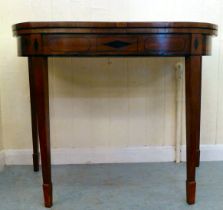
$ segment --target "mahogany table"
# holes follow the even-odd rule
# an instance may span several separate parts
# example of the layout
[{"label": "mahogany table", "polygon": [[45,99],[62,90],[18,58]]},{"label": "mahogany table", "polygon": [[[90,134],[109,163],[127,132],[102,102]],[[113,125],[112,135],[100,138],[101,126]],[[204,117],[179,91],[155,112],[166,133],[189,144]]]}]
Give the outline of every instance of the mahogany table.
[{"label": "mahogany table", "polygon": [[34,171],[39,171],[39,157],[38,140],[39,140],[42,164],[43,188],[45,204],[46,207],[52,207],[52,201],[51,163],[50,146],[49,113],[48,82],[48,66],[47,61],[48,57],[57,56],[164,56],[178,56],[185,57],[186,70],[186,125],[187,169],[186,194],[188,204],[194,204],[195,200],[196,182],[195,178],[196,168],[199,164],[200,150],[200,121],[201,99],[201,90],[202,56],[210,54],[211,46],[211,39],[213,35],[217,35],[217,26],[209,23],[181,22],[27,22],[17,24],[13,26],[13,31],[18,41],[18,55],[28,57],[31,104],[32,129],[33,149],[33,159]]}]

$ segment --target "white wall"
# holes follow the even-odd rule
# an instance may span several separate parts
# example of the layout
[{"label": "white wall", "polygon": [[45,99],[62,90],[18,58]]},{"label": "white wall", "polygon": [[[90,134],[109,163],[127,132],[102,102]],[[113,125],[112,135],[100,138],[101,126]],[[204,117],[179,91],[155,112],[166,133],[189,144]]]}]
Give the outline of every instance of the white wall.
[{"label": "white wall", "polygon": [[[1,115],[1,105],[0,107],[0,172],[3,168],[4,164],[4,158],[5,160],[4,155],[3,149],[2,134],[2,123],[1,118],[2,120]],[[0,102],[1,100],[1,92],[0,94]]]},{"label": "white wall", "polygon": [[[176,116],[175,85],[175,71],[174,67],[177,62],[183,62],[182,58],[76,58],[54,58],[49,60],[50,101],[51,129],[51,140],[53,148],[101,148],[140,147],[149,145],[164,146],[175,146],[175,120]],[[214,23],[219,25],[219,36],[213,40],[213,56],[203,58],[203,87],[201,133],[201,144],[223,144],[223,96],[222,89],[223,69],[222,34],[223,18],[221,14],[223,6],[223,1],[219,0],[155,0],[39,0],[21,0],[17,2],[10,0],[6,1],[0,0],[0,76],[2,123],[2,138],[4,149],[24,149],[31,148],[31,131],[28,76],[27,62],[26,58],[17,57],[16,50],[16,39],[12,36],[11,25],[23,21],[57,21],[61,20],[78,21],[201,21]]]}]

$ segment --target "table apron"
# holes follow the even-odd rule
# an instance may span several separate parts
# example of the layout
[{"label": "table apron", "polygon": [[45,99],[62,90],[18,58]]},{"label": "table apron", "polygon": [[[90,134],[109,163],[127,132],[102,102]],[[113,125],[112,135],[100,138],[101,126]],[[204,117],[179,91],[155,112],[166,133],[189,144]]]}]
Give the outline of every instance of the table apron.
[{"label": "table apron", "polygon": [[116,34],[99,35],[57,34],[31,34],[29,35],[23,35],[18,38],[18,54],[21,56],[176,56],[199,55],[209,55],[211,47],[211,38],[209,35],[201,34],[148,34],[136,35],[128,34],[124,35]]}]

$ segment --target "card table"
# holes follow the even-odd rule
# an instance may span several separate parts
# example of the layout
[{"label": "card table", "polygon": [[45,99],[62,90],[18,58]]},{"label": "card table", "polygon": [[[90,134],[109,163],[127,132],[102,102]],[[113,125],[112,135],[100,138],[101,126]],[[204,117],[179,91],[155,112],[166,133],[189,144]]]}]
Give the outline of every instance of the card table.
[{"label": "card table", "polygon": [[189,22],[25,22],[13,25],[13,34],[16,36],[18,45],[18,55],[28,57],[29,77],[31,105],[32,134],[33,148],[33,161],[34,171],[39,171],[39,144],[40,150],[42,167],[43,189],[45,207],[51,207],[53,203],[51,172],[51,166],[49,116],[48,72],[48,57],[60,56],[91,57],[108,56],[122,57],[155,56],[164,57],[173,56],[185,58],[186,96],[186,163],[187,169],[186,192],[186,199],[188,204],[194,204],[195,200],[196,182],[195,178],[196,170],[196,166],[199,166],[200,158],[200,122],[201,100],[202,57],[211,54],[211,45],[212,37],[217,35],[217,26],[209,23]]}]

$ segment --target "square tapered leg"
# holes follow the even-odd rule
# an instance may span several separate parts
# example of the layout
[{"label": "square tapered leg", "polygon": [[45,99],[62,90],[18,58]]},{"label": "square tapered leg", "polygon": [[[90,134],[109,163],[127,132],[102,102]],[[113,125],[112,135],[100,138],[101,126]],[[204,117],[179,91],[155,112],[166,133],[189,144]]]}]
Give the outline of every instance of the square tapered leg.
[{"label": "square tapered leg", "polygon": [[31,77],[33,88],[33,92],[35,99],[36,117],[38,134],[40,146],[41,160],[42,166],[43,188],[44,198],[46,207],[51,207],[53,202],[52,190],[51,171],[51,166],[50,143],[50,138],[49,115],[49,105],[48,82],[48,74],[47,57],[29,57],[29,69]]},{"label": "square tapered leg", "polygon": [[188,204],[195,204],[196,184],[196,179],[195,181],[196,173],[196,167],[198,163],[198,155],[197,151],[199,147],[200,137],[200,122],[201,100],[201,56],[188,56],[185,61],[186,63],[186,70],[185,68],[186,74],[186,141],[187,153],[186,151],[187,159],[187,173],[186,190],[187,200]]}]

